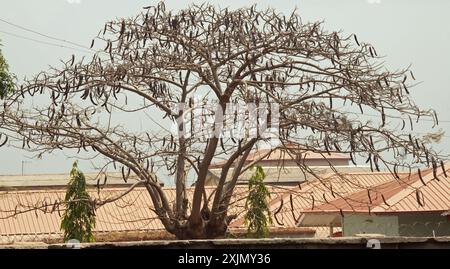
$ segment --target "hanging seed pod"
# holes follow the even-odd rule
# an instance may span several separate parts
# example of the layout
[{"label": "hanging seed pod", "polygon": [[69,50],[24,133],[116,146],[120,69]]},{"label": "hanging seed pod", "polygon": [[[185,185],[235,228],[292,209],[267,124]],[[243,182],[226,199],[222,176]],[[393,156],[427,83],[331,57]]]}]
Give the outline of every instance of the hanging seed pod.
[{"label": "hanging seed pod", "polygon": [[380,170],[378,162],[378,155],[374,155],[373,161],[375,166],[376,171],[379,172],[380,172]]},{"label": "hanging seed pod", "polygon": [[8,141],[8,137],[6,136],[4,141],[0,144],[0,147],[3,147]]},{"label": "hanging seed pod", "polygon": [[126,21],[122,20],[120,32],[120,36],[119,34],[120,37],[124,34],[125,30],[125,22]]},{"label": "hanging seed pod", "polygon": [[355,42],[356,42],[359,47],[360,45],[360,44],[357,38],[356,34],[352,35],[354,36]]},{"label": "hanging seed pod", "polygon": [[419,205],[422,207],[424,206],[424,199],[423,195],[421,191],[417,189],[416,192],[416,199]]},{"label": "hanging seed pod", "polygon": [[445,166],[443,161],[441,159],[441,162],[440,162],[443,173],[446,178],[447,178],[447,175]]},{"label": "hanging seed pod", "polygon": [[413,138],[411,134],[408,135],[411,145],[415,146],[413,145],[415,145]]},{"label": "hanging seed pod", "polygon": [[389,207],[390,206],[387,202],[383,194],[381,194],[382,199],[384,204]]},{"label": "hanging seed pod", "polygon": [[126,167],[122,166],[121,173],[122,173],[122,177],[125,183],[127,183],[129,175],[130,175],[130,170],[128,167],[128,171],[126,175],[125,174],[125,168]]},{"label": "hanging seed pod", "polygon": [[409,96],[410,93],[406,85],[404,83],[402,84],[405,91]]},{"label": "hanging seed pod", "polygon": [[425,156],[427,164],[427,166],[430,166],[430,163],[429,154],[427,150],[425,152]]},{"label": "hanging seed pod", "polygon": [[333,189],[333,185],[331,183],[330,185],[330,191],[332,195],[333,198],[337,198],[336,197],[335,193]]},{"label": "hanging seed pod", "polygon": [[282,198],[280,204],[280,205],[278,209],[274,212],[274,217],[278,225],[283,226],[284,226],[284,222],[283,224],[282,222],[278,220],[278,215],[282,209],[284,204],[284,200]]},{"label": "hanging seed pod", "polygon": [[427,185],[426,184],[422,176],[421,170],[418,168],[418,172],[419,178],[421,181],[423,185]]},{"label": "hanging seed pod", "polygon": [[79,114],[76,115],[76,120],[78,127],[81,127],[81,122]]},{"label": "hanging seed pod", "polygon": [[353,153],[351,153],[349,154],[352,162],[356,167],[357,164],[353,156]]},{"label": "hanging seed pod", "polygon": [[372,50],[372,47],[369,47],[369,52],[372,58],[373,56],[374,58],[374,54]]},{"label": "hanging seed pod", "polygon": [[100,177],[98,177],[96,181],[96,184],[97,194],[100,194]]},{"label": "hanging seed pod", "polygon": [[432,163],[433,177],[435,180],[440,181],[437,174],[437,164],[435,159],[433,158],[435,157],[432,157],[431,162]]},{"label": "hanging seed pod", "polygon": [[416,81],[416,79],[412,71],[413,70],[410,70],[410,74],[414,81],[415,79]]},{"label": "hanging seed pod", "polygon": [[292,194],[290,194],[290,199],[291,213],[294,220],[297,220],[296,215],[295,217],[294,206]]},{"label": "hanging seed pod", "polygon": [[400,178],[398,174],[397,167],[399,165],[395,164],[394,165],[394,169],[393,167],[395,177],[398,179],[400,179]]},{"label": "hanging seed pod", "polygon": [[359,102],[358,106],[360,110],[361,114],[364,114],[363,108],[361,104]]},{"label": "hanging seed pod", "polygon": [[334,146],[337,151],[341,152],[341,149],[338,143],[336,142],[334,142]]},{"label": "hanging seed pod", "polygon": [[433,110],[434,116],[436,123],[436,125],[439,125],[439,121],[438,116],[436,112],[436,111]]},{"label": "hanging seed pod", "polygon": [[220,145],[223,151],[225,152],[226,151],[223,143],[223,138],[220,138]]}]

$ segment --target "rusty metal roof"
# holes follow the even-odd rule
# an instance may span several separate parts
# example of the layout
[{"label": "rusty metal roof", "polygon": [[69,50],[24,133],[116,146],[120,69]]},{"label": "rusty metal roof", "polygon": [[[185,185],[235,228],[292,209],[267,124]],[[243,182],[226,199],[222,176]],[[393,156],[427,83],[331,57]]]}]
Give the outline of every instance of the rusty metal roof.
[{"label": "rusty metal roof", "polygon": [[[62,234],[60,227],[61,217],[65,208],[57,208],[51,212],[53,202],[63,200],[65,193],[65,189],[48,189],[41,190],[0,191],[0,237],[5,236],[48,235]],[[151,199],[145,188],[137,187],[122,198],[114,202],[106,204],[96,210],[96,223],[95,232],[115,232],[148,231],[164,230],[164,227],[152,209]],[[248,190],[248,186],[238,186],[235,190],[231,203],[230,214],[241,214],[245,208],[245,200]],[[129,188],[123,187],[110,187],[102,190],[98,193],[96,189],[90,189],[89,192],[93,198],[102,199],[106,199],[109,197],[115,197],[125,192]],[[172,203],[175,199],[175,188],[164,188],[168,200]],[[275,198],[281,195],[281,191],[269,187],[273,197]],[[45,204],[50,205],[46,209],[38,210],[33,210],[33,207]],[[191,198],[194,188],[187,188],[187,196]],[[206,188],[207,195],[211,194],[214,188]],[[16,215],[15,212],[23,212]]]},{"label": "rusty metal roof", "polygon": [[[329,175],[320,180],[309,181],[293,187],[270,185],[268,187],[271,193],[270,210],[276,216],[272,227],[296,227],[299,217],[306,212],[322,212],[333,203],[334,207],[329,209],[339,212],[335,205],[343,206],[350,204],[355,207],[368,199],[368,189],[370,189],[370,199],[373,205],[372,212],[395,212],[409,210],[432,210],[436,208],[444,208],[449,209],[450,201],[449,179],[440,174],[437,180],[433,178],[432,173],[423,173],[424,185],[421,180],[407,174],[399,174],[402,179],[401,184],[392,174],[381,172],[375,173],[365,172],[340,175]],[[33,206],[44,203],[51,204],[56,200],[62,200],[65,194],[65,189],[48,189],[44,190],[26,190],[0,191],[0,237],[11,236],[40,235],[58,235],[62,233],[59,226],[64,208],[60,208],[50,213],[51,207],[38,211],[32,210]],[[119,200],[101,207],[96,211],[97,217],[96,232],[157,231],[165,229],[153,211],[150,197],[145,189],[138,187]],[[243,227],[243,215],[248,186],[236,186],[235,194],[230,210],[230,214],[237,214],[238,218],[230,224],[230,229]],[[121,186],[119,187],[106,187],[98,194],[96,189],[88,190],[93,197],[103,199],[121,194],[129,188]],[[425,205],[421,207],[415,206],[416,190],[420,190]],[[170,202],[175,201],[175,188],[164,188]],[[326,236],[329,228],[323,227],[319,228],[315,227],[316,236]],[[10,217],[17,210],[28,210],[27,212]],[[193,188],[187,188],[188,197],[192,197]],[[383,207],[382,193],[389,207]],[[212,193],[214,186],[206,189],[208,195]],[[358,206],[363,210],[365,206]]]},{"label": "rusty metal roof", "polygon": [[[344,212],[385,214],[415,212],[442,212],[447,211],[450,207],[450,177],[445,177],[444,172],[440,171],[434,176],[431,169],[426,169],[421,172],[422,180],[420,178],[419,173],[412,174],[411,176],[403,177],[400,180],[395,178],[385,183],[376,186],[369,190],[362,190],[345,197],[341,197],[317,206],[304,212],[312,214],[316,213],[321,214],[325,212],[332,213],[346,213]],[[446,168],[447,173],[450,173],[450,168]]]},{"label": "rusty metal roof", "polygon": [[[295,227],[299,218],[303,213],[324,203],[341,197],[344,198],[356,193],[360,192],[389,181],[393,180],[394,176],[390,173],[386,172],[363,172],[359,173],[353,173],[337,175],[333,174],[326,175],[320,180],[315,180],[301,184],[295,187],[274,187],[285,189],[285,194],[271,200],[270,207],[271,212],[274,213],[274,221],[273,226],[278,227]],[[232,223],[232,226],[242,226],[245,221],[241,218]],[[399,176],[406,176],[407,174],[401,174]]]}]

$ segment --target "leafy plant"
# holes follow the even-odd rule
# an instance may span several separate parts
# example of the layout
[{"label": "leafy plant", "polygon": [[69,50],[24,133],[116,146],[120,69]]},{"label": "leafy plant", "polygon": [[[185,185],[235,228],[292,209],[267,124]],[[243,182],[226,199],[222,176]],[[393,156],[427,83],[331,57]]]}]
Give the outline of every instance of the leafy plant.
[{"label": "leafy plant", "polygon": [[262,167],[260,166],[256,166],[256,171],[252,176],[249,181],[249,194],[247,198],[246,205],[247,212],[245,216],[245,222],[247,229],[248,237],[259,238],[263,238],[268,236],[269,232],[268,225],[272,223],[272,221],[268,204],[268,198],[270,198],[270,193],[264,183],[264,180],[266,176]]},{"label": "leafy plant", "polygon": [[61,229],[64,230],[64,241],[67,242],[68,240],[75,239],[81,242],[93,242],[94,239],[92,231],[95,226],[95,209],[92,203],[89,195],[86,190],[86,182],[84,174],[77,168],[77,162],[74,162],[70,175],[70,179],[65,197],[65,202],[67,205],[61,224]]},{"label": "leafy plant", "polygon": [[14,76],[10,74],[8,65],[0,50],[0,99],[3,99],[7,94],[12,92],[14,89]]}]

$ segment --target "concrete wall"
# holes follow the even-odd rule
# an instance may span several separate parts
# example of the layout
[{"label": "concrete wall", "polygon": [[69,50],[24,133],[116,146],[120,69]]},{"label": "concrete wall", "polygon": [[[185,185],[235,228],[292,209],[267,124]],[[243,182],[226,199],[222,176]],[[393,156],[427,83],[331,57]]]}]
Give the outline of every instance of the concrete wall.
[{"label": "concrete wall", "polygon": [[350,214],[344,216],[343,221],[343,236],[353,236],[356,234],[382,234],[388,236],[399,236],[399,224],[397,216],[379,216],[364,214]]},{"label": "concrete wall", "polygon": [[447,217],[441,216],[438,214],[417,214],[413,215],[399,215],[398,219],[399,221],[399,234],[402,236],[424,236],[428,237],[433,236],[450,236],[450,221]]},{"label": "concrete wall", "polygon": [[439,214],[431,214],[424,213],[420,214],[409,214],[387,215],[380,216],[380,215],[357,214],[349,215],[345,215],[343,221],[343,232],[344,236],[353,236],[356,234],[382,234],[388,236],[407,236],[422,237],[445,236],[450,236],[450,222],[447,217],[440,216]]},{"label": "concrete wall", "polygon": [[[252,249],[351,249],[366,249],[368,241],[373,238],[353,238],[313,239],[309,238],[297,239],[232,239],[210,240],[165,240],[151,241],[129,242],[91,243],[80,244],[80,248],[106,249],[107,248],[119,248],[123,249],[128,248],[134,249],[138,248],[149,249],[179,249],[183,250],[190,249],[235,249],[239,250]],[[425,238],[421,237],[411,237],[407,238],[403,237],[387,237],[383,238],[378,238],[381,244],[381,249],[422,249],[426,248],[433,249],[450,249],[450,237]],[[22,244],[0,245],[0,249],[31,249],[53,249],[73,247],[65,244],[53,244],[35,243],[33,244]]]}]

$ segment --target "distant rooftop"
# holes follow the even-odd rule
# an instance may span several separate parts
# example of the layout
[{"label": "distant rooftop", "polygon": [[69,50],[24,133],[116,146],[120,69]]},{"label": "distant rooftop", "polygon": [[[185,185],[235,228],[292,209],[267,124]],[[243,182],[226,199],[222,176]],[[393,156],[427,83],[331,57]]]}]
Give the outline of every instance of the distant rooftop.
[{"label": "distant rooftop", "polygon": [[[346,154],[334,152],[327,152],[313,151],[305,149],[302,145],[296,144],[291,143],[286,145],[286,148],[266,149],[261,149],[251,152],[247,158],[246,162],[250,163],[256,160],[276,162],[279,162],[297,160],[301,161],[304,160],[327,160],[331,161],[338,160],[347,161],[351,160],[350,156]],[[210,165],[210,169],[221,168],[227,161],[220,161]]]},{"label": "distant rooftop", "polygon": [[[44,188],[53,187],[62,187],[67,185],[70,177],[69,173],[59,173],[57,174],[39,174],[17,175],[0,175],[0,189],[19,188],[33,188],[35,189],[40,187]],[[106,173],[106,184],[110,186],[113,185],[126,185],[134,183],[135,175],[130,175],[126,183],[123,179],[121,173],[115,172],[110,173]],[[97,172],[93,173],[84,173],[86,180],[87,185],[95,186],[99,182],[101,184],[105,183],[105,173],[100,173]],[[98,178],[101,178],[98,182]]]}]

